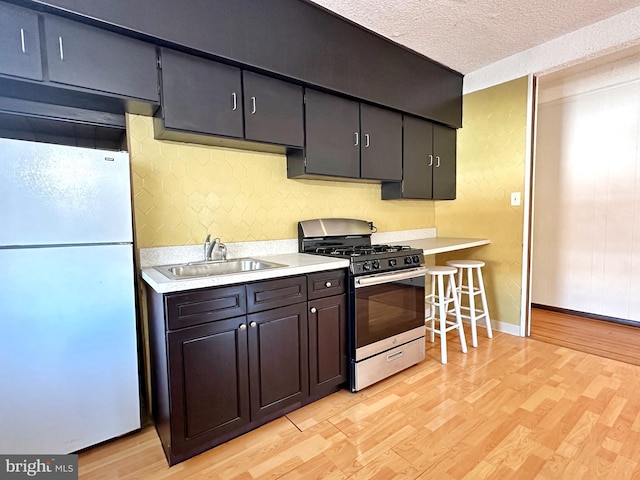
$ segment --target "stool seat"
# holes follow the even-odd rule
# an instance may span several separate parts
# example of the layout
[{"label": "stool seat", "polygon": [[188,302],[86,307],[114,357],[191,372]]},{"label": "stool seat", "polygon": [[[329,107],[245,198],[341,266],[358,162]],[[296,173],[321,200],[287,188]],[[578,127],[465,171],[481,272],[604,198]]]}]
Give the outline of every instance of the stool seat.
[{"label": "stool seat", "polygon": [[485,266],[485,262],[477,260],[453,260],[447,262],[447,265],[458,268],[470,268],[476,267],[476,268]]},{"label": "stool seat", "polygon": [[[425,296],[425,304],[430,305],[429,312],[425,319],[426,330],[430,332],[430,341],[434,342],[436,333],[440,336],[441,350],[441,361],[444,365],[448,362],[447,351],[446,333],[454,329],[458,330],[462,352],[466,353],[467,349],[463,326],[457,289],[455,282],[455,275],[458,271],[457,268],[449,266],[426,266],[426,275],[431,276],[431,285],[430,294]],[[450,312],[455,316],[455,320],[448,320],[449,306],[453,302],[453,308]],[[446,276],[448,279],[448,286],[446,291],[444,287],[444,280]]]},{"label": "stool seat", "polygon": [[458,271],[458,269],[453,267],[447,266],[428,266],[427,268],[426,266],[427,272],[425,273],[432,275],[443,275],[456,274]]},{"label": "stool seat", "polygon": [[[472,339],[472,347],[478,347],[477,332],[477,321],[484,318],[487,331],[488,338],[493,338],[492,331],[481,268],[485,266],[485,262],[478,260],[451,260],[446,263],[450,267],[459,269],[458,274],[456,293],[460,304],[460,309],[468,313],[461,313],[461,317],[469,320],[471,325]],[[476,308],[475,296],[480,295],[482,310]],[[463,294],[467,296],[468,302],[468,306],[462,304]],[[473,275],[475,271],[477,282],[474,286],[474,280]],[[452,314],[454,310],[449,309],[449,313]]]}]

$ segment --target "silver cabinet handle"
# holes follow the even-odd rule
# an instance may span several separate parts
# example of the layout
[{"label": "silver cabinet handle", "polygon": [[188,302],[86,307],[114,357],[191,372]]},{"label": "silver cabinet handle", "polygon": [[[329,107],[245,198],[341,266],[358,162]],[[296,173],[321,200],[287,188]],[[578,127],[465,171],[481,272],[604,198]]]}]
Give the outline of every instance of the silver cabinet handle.
[{"label": "silver cabinet handle", "polygon": [[254,321],[251,321],[253,322],[249,322],[251,323],[249,324],[251,328],[255,328],[257,325],[258,324]]},{"label": "silver cabinet handle", "polygon": [[246,330],[247,327],[246,324],[240,324],[239,329],[242,330]]},{"label": "silver cabinet handle", "polygon": [[440,165],[440,157],[438,156],[436,156],[436,167],[437,169]]},{"label": "silver cabinet handle", "polygon": [[434,166],[433,165],[433,155],[431,154],[428,155],[429,161],[428,167]]},{"label": "silver cabinet handle", "polygon": [[365,140],[365,148],[368,148],[370,144],[370,138],[369,134],[365,134],[364,136]]},{"label": "silver cabinet handle", "polygon": [[237,110],[237,97],[236,92],[232,92],[232,109],[233,111]]},{"label": "silver cabinet handle", "polygon": [[358,146],[359,144],[359,134],[358,132],[354,132],[355,141],[354,146]]},{"label": "silver cabinet handle", "polygon": [[316,307],[312,307],[310,310],[311,313],[315,314],[317,311]]},{"label": "silver cabinet handle", "polygon": [[251,98],[252,105],[252,109],[251,113],[252,115],[256,113],[256,97],[254,96],[252,97]]},{"label": "silver cabinet handle", "polygon": [[329,281],[328,280],[325,284],[325,287],[330,288],[332,285],[333,284]]},{"label": "silver cabinet handle", "polygon": [[24,29],[21,28],[20,30],[21,40],[21,45],[22,53],[26,53],[25,37],[24,33]]},{"label": "silver cabinet handle", "polygon": [[60,35],[59,37],[59,48],[60,60],[64,61],[64,56],[63,43],[63,39]]}]

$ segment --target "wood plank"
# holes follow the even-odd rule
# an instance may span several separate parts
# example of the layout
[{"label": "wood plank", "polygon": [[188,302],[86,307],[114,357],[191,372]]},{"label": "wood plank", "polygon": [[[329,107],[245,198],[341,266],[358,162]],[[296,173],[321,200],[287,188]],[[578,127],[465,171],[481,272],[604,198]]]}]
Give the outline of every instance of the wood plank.
[{"label": "wood plank", "polygon": [[640,328],[606,321],[592,319],[543,309],[534,308],[531,312],[531,338],[577,350],[636,365],[640,365]]},{"label": "wood plank", "polygon": [[479,348],[470,348],[467,354],[460,353],[457,337],[450,335],[449,364],[440,364],[440,344],[427,342],[425,361],[391,378],[355,394],[341,391],[170,468],[166,464],[158,437],[152,427],[79,453],[80,478],[84,480],[107,479],[264,479],[268,478],[305,479],[437,478],[441,479],[484,478],[640,478],[640,396],[640,367],[530,338],[521,338],[496,332],[492,340],[480,335]]}]

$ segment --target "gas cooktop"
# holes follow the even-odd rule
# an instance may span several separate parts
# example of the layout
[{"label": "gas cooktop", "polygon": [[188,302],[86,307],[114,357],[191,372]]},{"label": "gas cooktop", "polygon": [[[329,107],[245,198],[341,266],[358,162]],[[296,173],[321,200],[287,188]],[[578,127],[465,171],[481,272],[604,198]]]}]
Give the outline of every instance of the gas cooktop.
[{"label": "gas cooktop", "polygon": [[350,269],[352,274],[362,274],[397,270],[417,266],[424,262],[424,258],[422,250],[403,245],[371,244],[372,223],[354,219],[318,219],[299,222],[299,252],[331,256],[350,259]]}]

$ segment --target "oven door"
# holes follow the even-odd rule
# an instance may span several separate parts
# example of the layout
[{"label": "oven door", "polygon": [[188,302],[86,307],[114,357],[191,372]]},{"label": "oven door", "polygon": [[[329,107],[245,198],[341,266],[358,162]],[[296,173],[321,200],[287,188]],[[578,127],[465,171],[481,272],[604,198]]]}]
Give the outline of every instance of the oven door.
[{"label": "oven door", "polygon": [[354,318],[355,360],[357,361],[380,352],[397,344],[412,341],[418,334],[424,336],[425,298],[425,278],[426,268],[419,267],[399,271],[355,277],[353,281],[354,293]]}]

